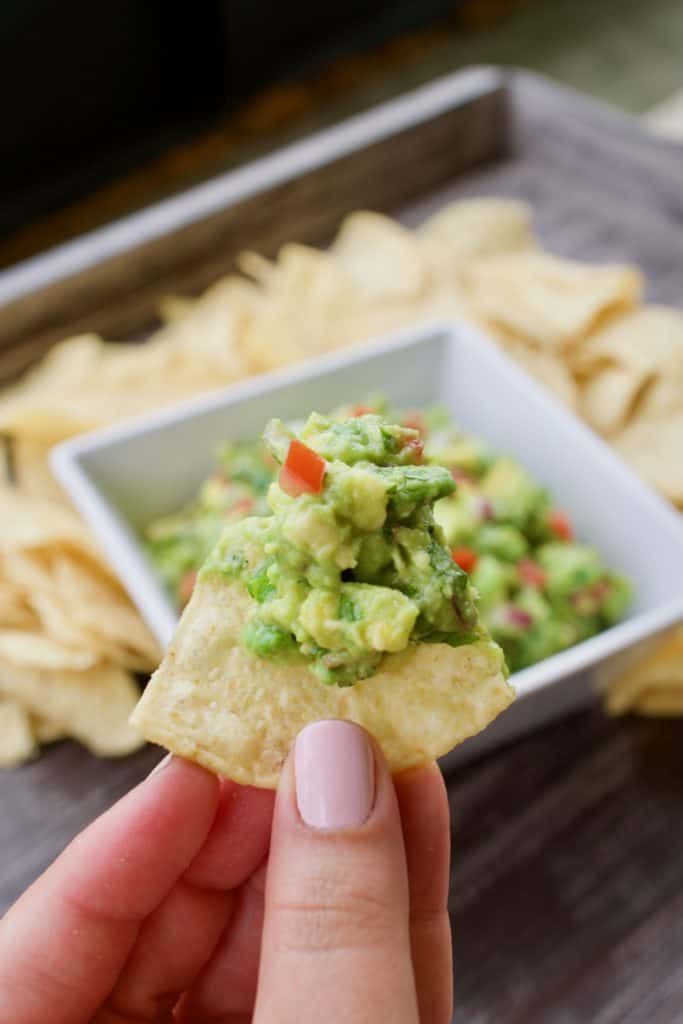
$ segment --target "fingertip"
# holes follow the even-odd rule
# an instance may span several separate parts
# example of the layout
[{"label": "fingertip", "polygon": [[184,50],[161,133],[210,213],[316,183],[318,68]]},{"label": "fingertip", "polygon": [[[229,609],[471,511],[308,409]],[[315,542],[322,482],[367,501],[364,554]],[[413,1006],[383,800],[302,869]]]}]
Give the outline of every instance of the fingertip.
[{"label": "fingertip", "polygon": [[169,752],[152,770],[137,790],[148,805],[155,809],[155,814],[161,818],[173,812],[173,808],[180,803],[189,810],[191,806],[194,815],[201,811],[207,834],[217,812],[220,798],[220,780],[215,774],[198,764]]},{"label": "fingertip", "polygon": [[397,773],[394,777],[394,784],[398,793],[428,793],[435,799],[440,799],[447,803],[447,791],[444,778],[437,762],[429,761]]},{"label": "fingertip", "polygon": [[167,752],[162,758],[152,769],[147,776],[147,780],[157,775],[169,765],[174,755],[170,752]]},{"label": "fingertip", "polygon": [[218,790],[220,780],[215,774],[197,763],[181,757],[169,751],[153,768],[143,782],[147,782],[171,775],[176,783],[187,780]]},{"label": "fingertip", "polygon": [[446,783],[438,766],[434,761],[415,768],[410,769],[395,776],[394,781],[404,832],[411,830],[421,830],[428,826],[430,834],[437,834],[444,838],[450,836],[450,811]]}]

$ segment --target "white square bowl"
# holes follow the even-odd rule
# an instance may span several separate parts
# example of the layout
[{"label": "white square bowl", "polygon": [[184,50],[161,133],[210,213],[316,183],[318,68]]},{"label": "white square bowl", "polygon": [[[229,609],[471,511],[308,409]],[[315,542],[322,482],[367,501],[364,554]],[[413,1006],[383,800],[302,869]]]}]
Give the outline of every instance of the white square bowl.
[{"label": "white square bowl", "polygon": [[481,737],[475,737],[448,758],[449,765],[587,702],[633,651],[668,626],[683,619],[683,527],[680,515],[646,486],[598,438],[468,324],[452,323],[411,331],[199,397],[168,410],[65,442],[52,451],[53,470],[94,532],[129,593],[162,645],[169,643],[178,617],[139,541],[140,533],[152,519],[174,511],[191,498],[213,467],[216,447],[222,441],[254,438],[270,417],[292,418],[362,400],[375,391],[399,406],[419,407],[438,402],[448,407],[459,425],[521,461],[571,515],[579,539],[597,546],[609,567],[625,573],[634,585],[634,600],[626,619],[608,630],[513,676],[518,699]]}]

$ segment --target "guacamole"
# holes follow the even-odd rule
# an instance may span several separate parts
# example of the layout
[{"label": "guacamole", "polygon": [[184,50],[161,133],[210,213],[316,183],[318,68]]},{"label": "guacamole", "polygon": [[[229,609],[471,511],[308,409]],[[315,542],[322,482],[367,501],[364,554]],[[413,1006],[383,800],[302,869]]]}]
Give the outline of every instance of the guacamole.
[{"label": "guacamole", "polygon": [[455,493],[438,503],[434,512],[457,561],[467,570],[478,595],[478,607],[492,635],[504,649],[510,671],[520,670],[596,634],[620,620],[630,602],[631,591],[625,578],[606,569],[596,549],[576,541],[568,516],[553,505],[546,491],[512,458],[491,453],[483,443],[463,434],[437,412],[429,429],[425,452],[429,459],[449,467],[458,485]]},{"label": "guacamole", "polygon": [[177,514],[158,519],[148,527],[145,537],[147,551],[159,575],[176,602],[182,605],[189,600],[197,571],[218,539],[227,522],[253,515],[265,515],[268,510],[266,495],[278,466],[260,441],[225,445],[218,449],[215,472],[202,484],[197,498]]},{"label": "guacamole", "polygon": [[[217,472],[204,483],[196,500],[178,514],[153,523],[145,535],[149,557],[179,605],[188,600],[197,572],[228,523],[232,522],[205,568],[241,578],[259,607],[242,636],[248,649],[268,657],[303,657],[323,681],[344,684],[374,673],[384,652],[400,650],[413,641],[465,643],[480,634],[473,601],[493,639],[503,647],[510,670],[520,670],[610,627],[623,615],[631,597],[626,579],[606,569],[594,548],[575,541],[568,517],[554,506],[547,493],[516,460],[492,452],[481,440],[461,432],[442,408],[396,414],[379,398],[358,406],[345,406],[329,417],[314,414],[303,424],[270,424],[264,444],[234,444],[220,450]],[[296,491],[296,474],[290,475],[285,462],[293,439],[315,454],[324,466],[320,493],[287,494],[275,479]]]},{"label": "guacamole", "polygon": [[205,562],[201,574],[240,579],[256,603],[243,632],[242,642],[249,651],[264,658],[302,658],[321,682],[345,686],[375,674],[385,653],[401,651],[415,642],[440,642],[458,646],[487,636],[478,622],[473,592],[466,572],[453,560],[432,512],[433,503],[452,494],[456,485],[448,468],[421,464],[423,446],[417,430],[388,423],[372,412],[343,421],[313,413],[296,435],[279,421],[272,421],[265,432],[266,447],[282,468],[268,492],[269,515],[249,517],[226,528]]}]

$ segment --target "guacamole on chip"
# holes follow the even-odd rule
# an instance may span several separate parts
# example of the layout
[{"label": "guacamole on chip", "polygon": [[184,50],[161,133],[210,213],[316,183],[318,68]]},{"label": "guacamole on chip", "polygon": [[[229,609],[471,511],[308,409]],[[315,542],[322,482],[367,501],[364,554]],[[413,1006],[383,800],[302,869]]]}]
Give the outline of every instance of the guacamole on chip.
[{"label": "guacamole on chip", "polygon": [[[236,520],[230,487],[244,479],[229,478],[220,485],[227,524],[206,558],[172,644],[132,718],[147,737],[241,782],[272,787],[293,739],[306,722],[323,717],[348,718],[364,726],[378,739],[394,771],[439,756],[489,723],[512,699],[501,650],[479,620],[469,575],[453,557],[432,506],[454,494],[457,485],[449,468],[424,462],[424,443],[416,426],[392,424],[372,410],[358,410],[355,416],[326,417],[314,412],[297,430],[274,419],[264,434],[268,455],[279,469],[267,492],[268,513]],[[215,509],[201,504],[189,513],[204,537],[211,533]],[[171,523],[153,526],[151,544],[168,559]],[[188,535],[180,529],[177,541],[183,567],[178,585],[180,597],[190,568]]]}]

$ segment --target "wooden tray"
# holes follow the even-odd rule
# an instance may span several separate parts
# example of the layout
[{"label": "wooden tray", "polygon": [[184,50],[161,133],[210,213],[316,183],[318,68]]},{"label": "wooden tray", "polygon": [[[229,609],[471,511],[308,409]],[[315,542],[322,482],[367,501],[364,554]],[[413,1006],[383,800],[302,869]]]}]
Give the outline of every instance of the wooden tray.
[{"label": "wooden tray", "polygon": [[[139,336],[153,325],[156,301],[170,291],[198,291],[234,265],[235,254],[246,245],[272,255],[285,240],[326,243],[345,213],[362,207],[386,210],[412,225],[449,199],[481,193],[523,197],[534,204],[540,236],[553,251],[580,258],[635,261],[647,273],[649,299],[683,304],[683,149],[648,137],[633,121],[529,74],[483,68],[454,75],[289,148],[0,274],[0,377],[10,379],[59,337],[90,328],[112,337]],[[73,743],[59,743],[33,764],[0,775],[0,913],[82,826],[150,770],[160,753],[151,748],[122,761],[97,761]],[[497,752],[482,778],[506,778],[506,759],[515,773],[521,761],[517,746]],[[462,785],[465,801],[474,786],[471,768]],[[614,727],[589,724],[585,728],[600,737]],[[454,807],[458,808],[461,790],[456,779],[452,785]],[[522,742],[542,746],[539,736]],[[485,800],[486,784],[476,789]]]},{"label": "wooden tray", "polygon": [[479,68],[448,77],[240,169],[217,178],[0,274],[0,381],[11,379],[59,338],[91,329],[111,338],[139,337],[154,325],[159,298],[172,292],[197,292],[234,267],[236,255],[246,246],[272,256],[286,240],[325,245],[346,213],[362,207],[383,210],[411,225],[451,198],[492,192],[526,199],[534,204],[540,235],[552,250],[573,257],[635,261],[648,273],[650,299],[683,303],[683,148],[649,138],[633,120],[528,73]]}]

